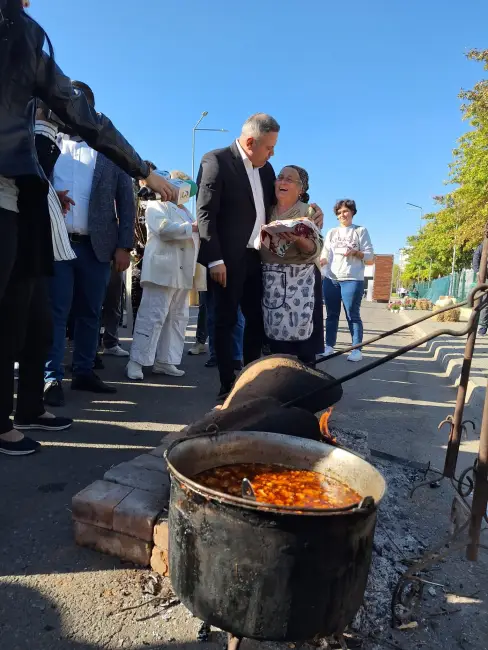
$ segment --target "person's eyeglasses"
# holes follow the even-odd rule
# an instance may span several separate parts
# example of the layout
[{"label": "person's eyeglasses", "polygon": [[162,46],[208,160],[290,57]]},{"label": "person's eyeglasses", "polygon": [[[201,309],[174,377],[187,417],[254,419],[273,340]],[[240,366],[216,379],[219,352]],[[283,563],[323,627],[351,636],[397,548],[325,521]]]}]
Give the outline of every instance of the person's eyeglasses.
[{"label": "person's eyeglasses", "polygon": [[282,182],[292,183],[296,183],[298,185],[302,185],[301,181],[298,181],[290,177],[286,177],[280,174],[277,178],[276,180]]}]

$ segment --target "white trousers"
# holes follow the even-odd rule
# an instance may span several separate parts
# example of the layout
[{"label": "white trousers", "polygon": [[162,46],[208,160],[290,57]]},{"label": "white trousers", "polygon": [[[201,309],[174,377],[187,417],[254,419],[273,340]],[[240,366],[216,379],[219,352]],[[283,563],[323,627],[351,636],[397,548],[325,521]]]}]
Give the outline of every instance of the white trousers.
[{"label": "white trousers", "polygon": [[185,333],[189,317],[189,291],[160,286],[153,284],[146,284],[143,289],[143,293],[136,320],[130,355],[130,359],[144,366],[152,366],[155,362],[177,365],[181,363],[185,339]]}]

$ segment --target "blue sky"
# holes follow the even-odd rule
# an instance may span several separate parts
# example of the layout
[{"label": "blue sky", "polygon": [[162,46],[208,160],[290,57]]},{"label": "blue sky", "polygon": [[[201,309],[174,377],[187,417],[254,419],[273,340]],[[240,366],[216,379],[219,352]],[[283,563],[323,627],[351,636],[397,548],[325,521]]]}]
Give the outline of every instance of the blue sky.
[{"label": "blue sky", "polygon": [[69,76],[83,80],[95,90],[98,110],[106,113],[143,156],[154,160],[161,168],[191,170],[191,130],[203,110],[210,111],[201,127],[229,129],[229,133],[197,133],[197,162],[206,151],[229,144],[248,115],[261,110],[276,116],[282,127],[273,165],[298,164],[310,171],[310,197],[324,209],[326,228],[336,224],[331,208],[337,198],[355,198],[359,209],[356,222],[369,228],[376,253],[396,253],[419,224],[419,213],[407,209],[407,201],[433,209],[432,195],[443,193],[455,140],[466,128],[459,111],[458,91],[470,87],[484,75],[481,66],[466,60],[464,55],[471,47],[487,48],[488,2],[484,0],[366,0],[247,0],[241,3],[228,0],[180,0],[170,3],[159,0],[32,0],[31,14],[46,28],[53,42],[58,63]]}]

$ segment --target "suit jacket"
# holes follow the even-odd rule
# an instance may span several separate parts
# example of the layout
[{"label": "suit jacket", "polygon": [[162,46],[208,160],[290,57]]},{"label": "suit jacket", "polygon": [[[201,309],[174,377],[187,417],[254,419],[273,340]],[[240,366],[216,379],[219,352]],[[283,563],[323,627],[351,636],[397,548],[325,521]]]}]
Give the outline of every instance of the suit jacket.
[{"label": "suit jacket", "polygon": [[[241,264],[256,221],[256,211],[250,182],[242,158],[235,142],[229,147],[207,153],[202,160],[197,181],[199,188],[197,196],[197,219],[201,241],[199,261],[205,265],[218,260],[223,259],[228,269]],[[275,198],[274,182],[275,174],[270,163],[260,169],[266,217],[268,221]]]},{"label": "suit jacket", "polygon": [[136,210],[132,180],[128,175],[103,155],[99,153],[97,156],[92,185],[89,207],[88,223],[92,246],[96,256],[100,262],[111,262],[116,248],[123,248],[132,249],[134,245],[134,234]]}]

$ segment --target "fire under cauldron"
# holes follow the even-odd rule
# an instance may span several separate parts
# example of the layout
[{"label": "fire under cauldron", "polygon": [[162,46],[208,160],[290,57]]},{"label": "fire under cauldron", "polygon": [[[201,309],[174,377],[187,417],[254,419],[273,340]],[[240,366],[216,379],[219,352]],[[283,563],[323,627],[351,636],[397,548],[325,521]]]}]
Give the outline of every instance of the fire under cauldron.
[{"label": "fire under cauldron", "polygon": [[[342,633],[351,622],[362,603],[370,566],[377,507],[385,492],[385,481],[379,472],[362,458],[350,452],[320,442],[274,433],[242,431],[197,436],[176,441],[165,454],[171,477],[171,495],[169,513],[169,567],[173,589],[182,602],[196,617],[229,633],[229,646],[237,647],[243,637],[277,641],[303,641]],[[288,468],[310,470],[329,475],[347,484],[362,496],[361,503],[347,508],[331,510],[265,505],[256,501],[224,494],[198,484],[191,478],[201,472],[220,466],[241,463],[278,464]]]}]

